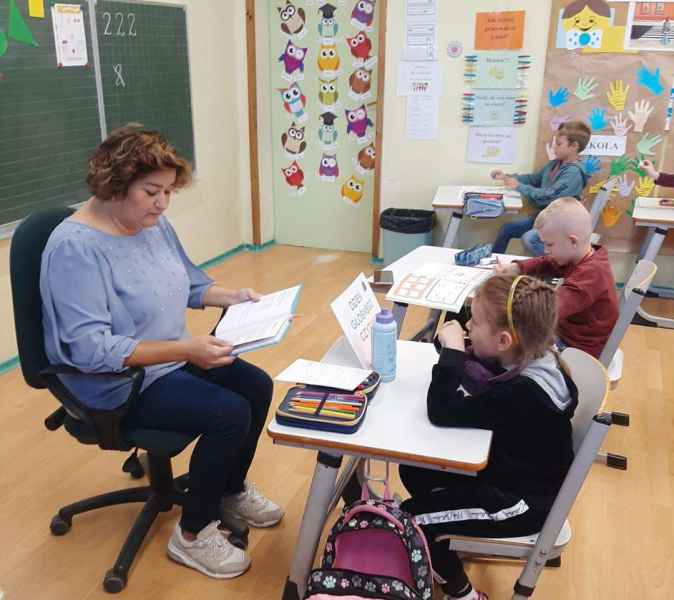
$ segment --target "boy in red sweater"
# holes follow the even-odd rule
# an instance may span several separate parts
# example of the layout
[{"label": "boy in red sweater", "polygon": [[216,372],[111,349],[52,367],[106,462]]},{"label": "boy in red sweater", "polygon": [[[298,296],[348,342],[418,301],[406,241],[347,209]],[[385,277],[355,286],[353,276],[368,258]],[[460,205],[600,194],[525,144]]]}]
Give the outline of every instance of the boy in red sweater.
[{"label": "boy in red sweater", "polygon": [[592,246],[590,241],[592,231],[590,214],[581,203],[574,198],[565,197],[556,200],[538,215],[534,226],[545,246],[546,256],[520,261],[496,267],[496,273],[517,275],[521,274],[543,277],[564,278],[563,284],[557,289],[558,321],[558,336],[563,345],[579,348],[598,358],[618,318],[618,301],[613,277],[606,250],[599,246]]}]

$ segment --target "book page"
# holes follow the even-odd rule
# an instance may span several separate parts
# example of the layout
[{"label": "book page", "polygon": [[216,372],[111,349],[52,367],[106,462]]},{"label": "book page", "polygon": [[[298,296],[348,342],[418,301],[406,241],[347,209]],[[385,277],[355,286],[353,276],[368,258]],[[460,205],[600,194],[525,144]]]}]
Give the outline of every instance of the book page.
[{"label": "book page", "polygon": [[347,367],[302,359],[298,359],[274,379],[281,381],[328,387],[352,391],[370,375],[371,371]]},{"label": "book page", "polygon": [[293,305],[298,295],[301,286],[296,286],[281,291],[265,295],[258,303],[250,301],[230,306],[216,329],[216,337],[233,343],[237,340],[245,340],[237,343],[245,343],[259,339],[264,339],[275,336],[282,326],[292,315]]}]

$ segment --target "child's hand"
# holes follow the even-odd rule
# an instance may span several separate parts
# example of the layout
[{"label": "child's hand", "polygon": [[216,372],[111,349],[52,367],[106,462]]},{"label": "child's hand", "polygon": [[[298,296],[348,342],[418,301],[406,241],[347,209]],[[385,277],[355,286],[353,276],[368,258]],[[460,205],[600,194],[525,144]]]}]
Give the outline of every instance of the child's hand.
[{"label": "child's hand", "polygon": [[639,168],[645,171],[648,176],[655,181],[659,178],[660,174],[655,168],[654,164],[651,160],[645,159],[639,163]]},{"label": "child's hand", "polygon": [[465,351],[465,332],[461,326],[457,321],[450,321],[443,326],[438,333],[438,340],[443,348],[453,349],[461,351]]},{"label": "child's hand", "polygon": [[492,170],[490,173],[490,177],[495,180],[504,180],[506,177],[506,173],[501,170],[495,169],[497,170]]},{"label": "child's hand", "polygon": [[494,273],[498,275],[519,276],[521,270],[519,266],[515,263],[497,263],[494,269]]},{"label": "child's hand", "polygon": [[513,177],[506,177],[503,179],[504,185],[505,187],[511,190],[516,190],[519,184],[519,182]]}]

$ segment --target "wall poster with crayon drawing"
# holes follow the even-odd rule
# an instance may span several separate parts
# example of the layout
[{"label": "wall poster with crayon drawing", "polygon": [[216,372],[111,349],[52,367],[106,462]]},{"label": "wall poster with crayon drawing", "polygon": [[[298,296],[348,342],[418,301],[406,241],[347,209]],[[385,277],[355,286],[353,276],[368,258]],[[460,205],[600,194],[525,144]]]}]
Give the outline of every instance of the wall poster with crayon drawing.
[{"label": "wall poster with crayon drawing", "polygon": [[[603,242],[611,251],[637,252],[645,230],[634,227],[631,216],[636,196],[673,195],[671,190],[660,189],[637,167],[641,159],[648,158],[666,172],[674,172],[674,149],[671,136],[671,117],[674,100],[674,57],[668,53],[674,49],[674,2],[636,2],[593,0],[553,0],[536,161],[537,166],[554,157],[552,141],[558,126],[571,119],[584,119],[593,129],[592,145],[582,158],[591,180],[584,195],[588,208],[602,184],[609,178],[615,178],[615,186],[597,228]],[[662,252],[674,254],[674,240],[669,239]]]},{"label": "wall poster with crayon drawing", "polygon": [[375,137],[379,13],[377,0],[269,0],[271,85],[273,93],[271,98],[273,165],[273,185],[275,216],[275,240],[280,243],[324,248],[367,251],[371,245],[373,193],[374,189]]}]

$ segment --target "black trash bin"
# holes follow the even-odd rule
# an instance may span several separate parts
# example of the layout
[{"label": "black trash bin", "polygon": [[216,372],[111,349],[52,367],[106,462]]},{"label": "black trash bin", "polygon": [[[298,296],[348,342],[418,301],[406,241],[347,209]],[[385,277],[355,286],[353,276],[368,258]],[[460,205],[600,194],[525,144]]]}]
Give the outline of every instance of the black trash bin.
[{"label": "black trash bin", "polygon": [[388,265],[410,252],[421,245],[432,245],[432,231],[434,219],[434,211],[430,210],[389,208],[383,211],[380,216],[380,226],[383,231],[383,256],[384,264]]}]

